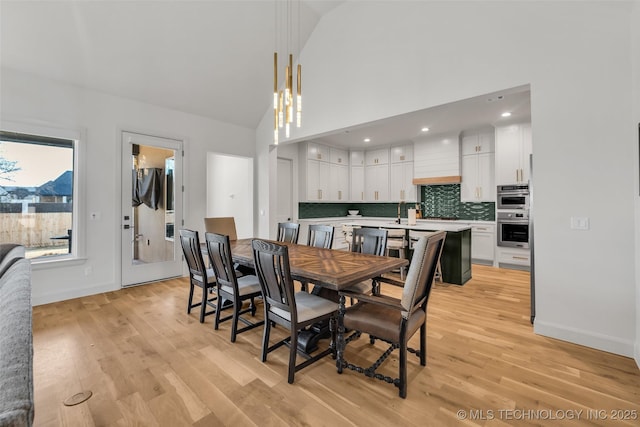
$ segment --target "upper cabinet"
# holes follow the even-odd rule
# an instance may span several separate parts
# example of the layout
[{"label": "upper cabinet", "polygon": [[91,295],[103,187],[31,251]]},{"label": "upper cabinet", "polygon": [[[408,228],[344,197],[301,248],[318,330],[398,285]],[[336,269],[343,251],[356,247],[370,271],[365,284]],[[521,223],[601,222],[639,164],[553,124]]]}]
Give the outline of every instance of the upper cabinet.
[{"label": "upper cabinet", "polygon": [[414,176],[413,183],[422,185],[460,183],[461,179],[460,154],[460,142],[458,133],[453,133],[416,140],[414,144]]},{"label": "upper cabinet", "polygon": [[348,166],[349,164],[349,155],[348,151],[341,149],[330,147],[329,150],[329,159],[330,163],[339,165],[343,165]]},{"label": "upper cabinet", "polygon": [[495,133],[495,185],[523,184],[529,182],[530,170],[529,156],[532,152],[531,126],[529,122],[521,124],[514,124],[502,127],[497,127]]},{"label": "upper cabinet", "polygon": [[365,201],[381,202],[385,202],[389,201],[389,149],[378,149],[365,152]]},{"label": "upper cabinet", "polygon": [[462,168],[461,197],[461,202],[494,202],[496,199],[496,189],[494,177],[495,154],[494,151],[495,144],[494,131],[484,132],[465,134],[462,138],[461,147],[462,157],[461,164]]},{"label": "upper cabinet", "polygon": [[364,172],[365,164],[365,156],[364,151],[350,151],[350,200],[356,202],[365,202],[365,170]]},{"label": "upper cabinet", "polygon": [[306,147],[306,154],[307,152],[306,158],[311,160],[315,160],[327,162],[330,160],[330,148],[326,146],[315,143],[310,142],[303,144],[307,146]]},{"label": "upper cabinet", "polygon": [[349,169],[348,154],[346,150],[336,149],[316,143],[308,142],[301,144],[299,153],[301,158],[306,160],[300,162],[300,175],[301,179],[300,192],[300,200],[313,201],[349,201]]},{"label": "upper cabinet", "polygon": [[391,147],[390,152],[391,161],[390,170],[390,201],[394,202],[398,201],[415,202],[417,199],[417,192],[416,187],[413,183],[413,144],[409,144],[401,146]]}]

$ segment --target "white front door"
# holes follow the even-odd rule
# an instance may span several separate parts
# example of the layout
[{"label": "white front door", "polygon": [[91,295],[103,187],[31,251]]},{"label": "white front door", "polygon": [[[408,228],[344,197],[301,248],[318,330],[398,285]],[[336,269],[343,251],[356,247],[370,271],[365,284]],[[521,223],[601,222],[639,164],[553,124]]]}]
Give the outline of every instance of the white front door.
[{"label": "white front door", "polygon": [[182,222],[182,141],[126,132],[122,132],[121,225],[121,265],[122,287],[160,280],[182,275],[182,251],[177,234]]}]

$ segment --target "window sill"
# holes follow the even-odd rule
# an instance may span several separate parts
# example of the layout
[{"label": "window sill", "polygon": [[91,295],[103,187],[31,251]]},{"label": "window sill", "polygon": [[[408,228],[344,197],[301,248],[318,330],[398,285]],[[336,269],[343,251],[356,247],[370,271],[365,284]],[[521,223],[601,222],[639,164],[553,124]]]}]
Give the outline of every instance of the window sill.
[{"label": "window sill", "polygon": [[31,260],[32,270],[44,270],[54,268],[60,268],[74,266],[83,264],[87,261],[87,257],[56,257],[56,259],[47,259],[37,260],[33,259]]}]

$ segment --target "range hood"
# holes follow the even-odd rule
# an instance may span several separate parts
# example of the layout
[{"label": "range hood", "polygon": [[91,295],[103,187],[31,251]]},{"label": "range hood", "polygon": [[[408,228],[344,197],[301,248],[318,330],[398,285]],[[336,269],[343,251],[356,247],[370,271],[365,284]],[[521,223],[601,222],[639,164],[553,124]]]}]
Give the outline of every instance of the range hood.
[{"label": "range hood", "polygon": [[460,175],[454,175],[452,176],[442,176],[434,177],[414,178],[413,181],[413,185],[433,185],[454,184],[458,184],[462,181]]},{"label": "range hood", "polygon": [[461,183],[460,142],[460,135],[457,131],[456,133],[445,134],[414,141],[414,177],[412,181],[414,185],[428,185],[457,184]]}]

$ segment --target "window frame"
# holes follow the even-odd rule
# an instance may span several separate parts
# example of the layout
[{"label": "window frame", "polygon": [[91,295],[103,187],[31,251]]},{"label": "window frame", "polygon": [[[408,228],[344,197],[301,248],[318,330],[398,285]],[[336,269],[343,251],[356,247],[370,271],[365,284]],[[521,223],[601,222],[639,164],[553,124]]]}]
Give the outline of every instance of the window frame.
[{"label": "window frame", "polygon": [[75,129],[1,120],[0,127],[3,131],[69,140],[73,141],[73,192],[74,196],[72,213],[73,217],[72,222],[73,235],[71,253],[31,259],[32,269],[37,270],[53,267],[60,267],[84,263],[86,259],[86,230],[87,226],[86,203],[86,191],[85,184],[86,180],[85,169],[86,162],[85,153],[86,129],[81,128]]}]

